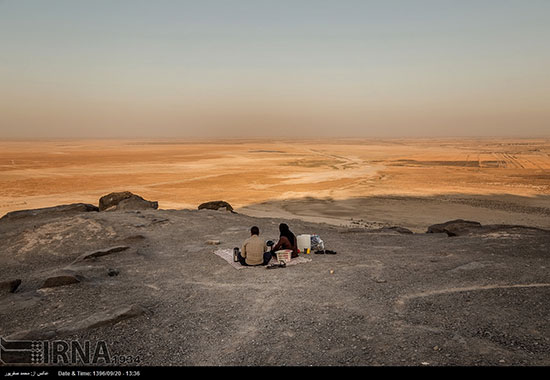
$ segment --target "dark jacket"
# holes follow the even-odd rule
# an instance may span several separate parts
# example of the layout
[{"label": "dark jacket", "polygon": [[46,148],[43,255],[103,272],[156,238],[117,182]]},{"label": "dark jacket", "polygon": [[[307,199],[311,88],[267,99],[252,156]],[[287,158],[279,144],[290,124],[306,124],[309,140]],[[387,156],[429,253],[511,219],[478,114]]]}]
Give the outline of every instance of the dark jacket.
[{"label": "dark jacket", "polygon": [[272,250],[274,252],[279,251],[277,250],[289,249],[293,251],[291,257],[294,258],[298,256],[296,240],[295,236],[292,243],[289,240],[286,236],[281,236],[279,240]]}]

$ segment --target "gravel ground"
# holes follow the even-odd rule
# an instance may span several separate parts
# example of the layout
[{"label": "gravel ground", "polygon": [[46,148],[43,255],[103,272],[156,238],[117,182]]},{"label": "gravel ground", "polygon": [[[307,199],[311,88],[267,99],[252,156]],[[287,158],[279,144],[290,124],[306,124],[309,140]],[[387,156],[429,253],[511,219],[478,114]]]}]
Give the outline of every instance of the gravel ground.
[{"label": "gravel ground", "polygon": [[[301,221],[251,217],[228,212],[205,210],[154,210],[146,211],[87,212],[61,216],[47,215],[10,222],[0,219],[0,281],[18,278],[23,282],[15,293],[0,293],[0,336],[5,337],[27,329],[38,331],[54,323],[70,325],[99,312],[108,312],[124,305],[138,305],[146,309],[145,314],[50,339],[107,344],[112,363],[149,366],[288,365],[338,366],[342,365],[437,366],[503,365],[550,366],[550,231],[504,227],[493,233],[451,237],[444,234],[413,234],[342,227]],[[249,227],[257,225],[265,239],[277,239],[279,222],[287,222],[294,234],[317,233],[336,255],[310,255],[312,262],[273,270],[261,267],[236,270],[213,253],[216,249],[238,247],[249,234]],[[131,248],[69,267],[85,278],[80,283],[40,290],[43,280],[69,265],[85,252],[124,244]],[[207,240],[220,240],[220,245],[208,245]],[[108,269],[117,269],[118,275],[108,276]]]}]

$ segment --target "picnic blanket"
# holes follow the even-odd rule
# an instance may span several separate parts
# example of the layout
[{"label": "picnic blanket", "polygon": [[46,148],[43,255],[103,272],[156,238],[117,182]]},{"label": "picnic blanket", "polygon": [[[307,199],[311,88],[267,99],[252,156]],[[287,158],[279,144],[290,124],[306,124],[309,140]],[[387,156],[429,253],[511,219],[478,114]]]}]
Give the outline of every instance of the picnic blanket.
[{"label": "picnic blanket", "polygon": [[[233,262],[233,249],[219,249],[213,252],[224,260],[234,268],[236,269],[255,268],[265,268],[265,266],[244,266],[237,262]],[[286,266],[290,266],[302,263],[312,262],[312,259],[300,255],[300,256],[292,259],[286,263]],[[273,258],[268,265],[273,264],[271,263],[277,264],[277,260]]]}]

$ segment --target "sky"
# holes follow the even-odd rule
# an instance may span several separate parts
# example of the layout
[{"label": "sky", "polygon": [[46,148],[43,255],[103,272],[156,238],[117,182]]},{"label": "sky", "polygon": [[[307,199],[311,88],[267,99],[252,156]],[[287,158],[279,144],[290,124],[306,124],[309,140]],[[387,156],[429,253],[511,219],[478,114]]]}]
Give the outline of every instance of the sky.
[{"label": "sky", "polygon": [[217,0],[186,1],[150,0],[0,0],[0,139],[101,138],[388,137],[458,137],[465,136],[550,137],[550,0],[401,0],[314,0]]}]

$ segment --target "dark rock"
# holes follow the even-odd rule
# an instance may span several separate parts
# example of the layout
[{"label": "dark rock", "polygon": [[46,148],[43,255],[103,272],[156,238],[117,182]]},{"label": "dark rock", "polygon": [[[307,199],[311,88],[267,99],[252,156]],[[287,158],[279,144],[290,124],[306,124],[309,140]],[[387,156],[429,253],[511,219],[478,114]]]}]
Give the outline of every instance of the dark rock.
[{"label": "dark rock", "polygon": [[151,220],[151,224],[164,223],[169,221],[169,219],[161,218],[154,218]]},{"label": "dark rock", "polygon": [[466,235],[480,229],[482,226],[479,222],[471,221],[467,221],[460,219],[449,221],[444,223],[438,224],[433,225],[428,227],[427,233],[445,233],[449,236],[457,236]]},{"label": "dark rock", "polygon": [[99,211],[112,210],[133,210],[156,209],[158,208],[158,202],[154,202],[148,201],[141,197],[128,191],[118,192],[111,193],[100,198],[99,203]]},{"label": "dark rock", "polygon": [[379,230],[379,231],[384,232],[396,232],[402,234],[413,234],[413,232],[406,228],[398,226],[394,226],[390,227],[384,227],[380,229]]},{"label": "dark rock", "polygon": [[130,248],[129,246],[113,246],[115,247],[110,247],[105,249],[92,251],[93,252],[88,252],[81,255],[76,259],[73,262],[73,264],[78,262],[95,258],[126,250]]},{"label": "dark rock", "polygon": [[114,192],[101,197],[99,200],[99,211],[103,211],[113,206],[117,206],[119,202],[125,199],[129,198],[134,195],[134,194],[128,191],[123,191],[125,192]]},{"label": "dark rock", "polygon": [[12,293],[14,293],[21,283],[21,279],[15,279],[13,280],[1,281],[0,284],[0,294],[7,292]]},{"label": "dark rock", "polygon": [[69,285],[81,282],[83,277],[77,274],[69,273],[62,273],[57,275],[52,276],[46,279],[41,288],[49,288],[61,286]]},{"label": "dark rock", "polygon": [[12,211],[3,216],[0,220],[18,220],[24,218],[42,216],[66,216],[72,214],[86,212],[99,211],[99,208],[95,206],[90,204],[80,203],[73,203],[75,204],[62,205],[50,207],[35,209]]},{"label": "dark rock", "polygon": [[116,206],[116,210],[141,210],[154,209],[158,209],[158,201],[148,201],[134,194],[134,196],[124,199]]},{"label": "dark rock", "polygon": [[205,209],[213,210],[217,210],[225,208],[228,211],[234,212],[234,210],[230,204],[224,201],[211,201],[209,202],[205,202],[198,206],[199,211],[200,210]]},{"label": "dark rock", "polygon": [[119,270],[111,268],[110,269],[109,267],[107,275],[111,277],[116,276],[120,273]]}]

